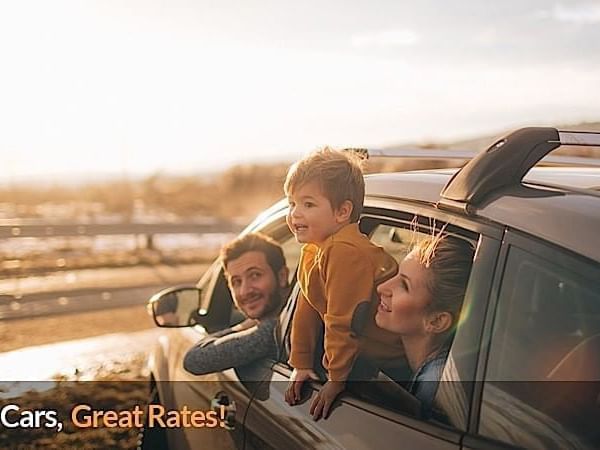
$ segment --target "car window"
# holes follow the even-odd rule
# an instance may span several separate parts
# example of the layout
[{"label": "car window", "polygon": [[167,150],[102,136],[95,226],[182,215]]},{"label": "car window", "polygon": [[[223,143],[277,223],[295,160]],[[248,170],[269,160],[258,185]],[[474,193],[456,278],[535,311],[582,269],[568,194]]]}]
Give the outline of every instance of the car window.
[{"label": "car window", "polygon": [[[399,262],[408,254],[414,244],[421,240],[431,237],[433,233],[441,231],[439,227],[432,230],[430,221],[425,218],[410,218],[406,220],[389,220],[371,217],[364,217],[360,228],[369,233],[370,239],[375,243],[381,246]],[[415,406],[414,397],[405,389],[408,384],[405,379],[401,381],[395,381],[396,374],[393,369],[384,371],[375,372],[374,382],[368,383],[356,383],[349,386],[350,392],[358,398],[371,404],[408,415],[415,415],[417,410]],[[476,244],[478,239],[478,234],[452,227],[451,233],[458,237],[463,237],[470,242]],[[373,374],[371,362],[359,358],[355,366],[357,374]],[[320,365],[322,359],[317,355],[322,352],[323,341],[321,337],[315,360],[315,370],[324,374],[324,370]],[[435,420],[442,420],[445,425],[449,423],[445,418],[445,414],[441,411],[435,415]],[[467,401],[463,399],[462,408],[467,408]],[[289,346],[289,333],[286,338],[286,345]],[[399,361],[398,366],[402,366],[406,361]],[[465,411],[461,411],[462,416],[466,415]],[[362,365],[366,367],[356,367]]]},{"label": "car window", "polygon": [[398,226],[382,224],[379,224],[371,234],[371,241],[381,246],[399,262],[407,255],[413,244],[430,236],[428,233],[422,232],[408,228],[402,228]]},{"label": "car window", "polygon": [[[414,245],[440,232],[441,228],[432,228],[431,222],[423,218],[415,217],[412,221],[377,224],[371,235],[371,240],[376,244],[380,245],[400,263],[405,256],[409,253]],[[369,399],[385,407],[410,413],[406,406],[411,403],[401,399],[407,395],[399,392],[394,396],[398,399],[391,402],[389,392],[391,388],[380,381],[393,378],[395,374],[382,372],[378,375],[380,382],[370,388]],[[435,411],[430,419],[447,424],[451,424],[448,418],[449,413],[447,404],[441,403],[436,399],[434,406]],[[472,243],[475,247],[477,243],[475,234],[453,227],[450,233],[456,237],[462,238]],[[456,368],[452,358],[447,358],[445,365],[452,365],[450,372],[456,373]],[[466,408],[466,402],[463,398],[459,405],[453,404],[451,408]],[[398,382],[399,387],[409,387],[407,382]],[[383,391],[378,399],[377,390]],[[435,392],[438,386],[432,385],[431,387]],[[449,372],[448,367],[445,367],[444,373]],[[451,345],[450,356],[454,350]],[[457,333],[461,332],[457,328]],[[457,414],[453,410],[453,415]],[[449,231],[444,229],[445,233]],[[398,391],[398,388],[392,390]],[[449,384],[456,384],[451,382]]]},{"label": "car window", "polygon": [[206,271],[203,275],[199,281],[196,286],[201,289],[200,310],[208,311],[209,306],[211,301],[212,293],[217,282],[219,275],[221,271],[221,265],[219,261],[215,261]]},{"label": "car window", "polygon": [[218,266],[215,270],[214,278],[211,280],[212,286],[212,291],[203,292],[202,296],[207,296],[207,300],[209,304],[209,313],[212,318],[211,322],[212,326],[208,332],[218,331],[241,322],[246,318],[234,305],[232,294],[228,286],[224,271],[219,261]]},{"label": "car window", "polygon": [[[562,259],[556,250],[556,257],[542,257],[512,245],[508,251],[506,266],[500,289],[483,392],[479,430],[479,434],[512,444],[529,448],[600,448],[600,342],[600,274],[597,265],[577,261],[561,264]],[[596,274],[590,278],[583,275],[586,270]]]},{"label": "car window", "polygon": [[206,330],[210,333],[220,330],[243,320],[243,315],[234,312],[236,308],[232,308],[233,300],[227,285],[220,260],[218,258],[206,271],[196,285],[201,290],[200,294],[199,311],[201,315],[205,315],[211,318],[206,323]]}]

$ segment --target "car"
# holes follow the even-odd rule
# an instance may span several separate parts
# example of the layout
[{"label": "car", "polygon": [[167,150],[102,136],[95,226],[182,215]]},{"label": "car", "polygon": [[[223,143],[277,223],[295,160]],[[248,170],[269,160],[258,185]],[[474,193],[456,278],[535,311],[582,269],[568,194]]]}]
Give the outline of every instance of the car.
[{"label": "car", "polygon": [[[344,394],[327,420],[313,421],[309,413],[310,401],[290,408],[283,399],[292,370],[288,363],[290,326],[299,289],[295,284],[280,316],[276,336],[280,356],[251,365],[199,377],[187,373],[181,364],[186,351],[205,335],[239,321],[219,261],[215,261],[196,285],[175,287],[154,295],[149,305],[154,311],[169,298],[178,299],[174,321],[157,323],[165,329],[150,357],[151,401],[170,409],[220,409],[221,425],[216,429],[181,427],[166,430],[166,436],[147,428],[145,439],[173,449],[201,448],[294,449],[376,449],[396,447],[415,449],[600,448],[600,188],[600,165],[596,159],[585,160],[582,166],[533,167],[541,158],[562,145],[600,146],[600,133],[569,132],[543,127],[516,130],[473,158],[463,168],[366,175],[365,207],[359,223],[361,231],[400,260],[405,255],[413,238],[443,231],[474,243],[476,252],[458,326],[436,395],[436,403],[445,416],[425,419],[416,414],[409,394],[397,383],[382,375],[373,383],[359,383]],[[291,270],[296,268],[300,250],[285,222],[288,205],[283,199],[262,214],[242,232],[261,231],[281,243]],[[308,386],[310,397],[323,386],[315,381]],[[393,150],[370,153],[394,157]]]}]

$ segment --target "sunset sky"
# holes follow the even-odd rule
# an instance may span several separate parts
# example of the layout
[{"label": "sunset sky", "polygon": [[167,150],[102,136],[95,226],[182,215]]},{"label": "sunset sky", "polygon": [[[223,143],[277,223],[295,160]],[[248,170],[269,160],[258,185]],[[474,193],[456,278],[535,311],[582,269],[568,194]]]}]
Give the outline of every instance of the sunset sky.
[{"label": "sunset sky", "polygon": [[223,168],[234,163],[256,160],[289,160],[321,145],[382,146],[388,144],[469,137],[484,133],[494,133],[523,125],[600,121],[600,1],[566,1],[508,0],[501,2],[464,1],[297,1],[253,0],[246,1],[168,0],[0,0],[0,183],[13,182],[34,176],[61,179],[107,173],[135,175],[163,172],[191,172]]}]

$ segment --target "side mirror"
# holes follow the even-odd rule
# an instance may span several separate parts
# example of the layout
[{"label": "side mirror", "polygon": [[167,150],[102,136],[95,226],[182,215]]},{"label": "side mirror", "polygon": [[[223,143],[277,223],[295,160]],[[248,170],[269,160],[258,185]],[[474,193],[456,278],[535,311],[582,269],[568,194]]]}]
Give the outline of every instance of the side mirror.
[{"label": "side mirror", "polygon": [[199,311],[201,294],[201,290],[195,287],[174,287],[163,290],[152,296],[148,302],[148,309],[152,314],[154,320],[157,326],[170,328],[195,326],[200,323],[201,316]]}]

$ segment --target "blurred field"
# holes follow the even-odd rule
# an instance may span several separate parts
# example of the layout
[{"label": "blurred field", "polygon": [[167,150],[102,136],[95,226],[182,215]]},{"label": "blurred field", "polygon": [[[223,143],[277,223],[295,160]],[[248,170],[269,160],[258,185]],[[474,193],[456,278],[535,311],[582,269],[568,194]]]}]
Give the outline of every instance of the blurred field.
[{"label": "blurred field", "polygon": [[[252,220],[257,214],[283,196],[283,183],[289,163],[236,165],[222,172],[208,175],[173,176],[157,173],[142,179],[130,179],[116,178],[111,181],[90,183],[78,186],[67,183],[63,185],[0,185],[0,219],[37,219],[75,223],[175,222],[213,218],[235,221],[241,226]],[[24,255],[0,250],[0,277],[25,276],[36,273],[99,267],[121,267],[160,264],[184,264],[210,261],[215,257],[218,248],[209,249],[190,246],[185,246],[171,252],[142,247],[113,249],[108,252],[92,251],[88,240],[78,237],[64,239],[60,245],[52,251],[34,252]],[[378,158],[365,162],[365,173],[415,170],[456,166],[461,161]],[[507,132],[449,143],[433,141],[419,144],[423,148],[483,150]],[[558,150],[558,154],[600,158],[600,149],[571,147]],[[562,126],[558,128],[572,130],[600,130],[600,122]],[[392,145],[388,148],[401,147],[403,145]]]},{"label": "blurred field", "polygon": [[[236,166],[220,174],[209,178],[201,176],[174,177],[157,174],[141,180],[116,180],[81,186],[34,186],[20,185],[0,187],[0,219],[40,219],[50,221],[67,221],[72,223],[163,222],[204,219],[208,217],[234,221],[245,225],[264,209],[283,197],[283,183],[289,164],[257,165]],[[366,173],[424,169],[457,165],[455,161],[430,161],[381,159],[369,161],[365,164]],[[152,258],[152,255],[133,255],[142,258]],[[123,254],[120,259],[132,256]]]},{"label": "blurred field", "polygon": [[[67,182],[63,185],[28,185],[16,184],[0,186],[0,218],[39,218],[91,222],[106,220],[127,222],[133,220],[164,220],[173,221],[206,217],[224,218],[245,223],[276,200],[283,197],[283,182],[290,163],[236,165],[220,173],[183,176],[173,176],[157,173],[142,179],[130,179],[116,178],[112,181],[98,182],[75,186]],[[374,159],[367,162],[366,173],[425,169],[435,167],[449,167],[457,163],[446,160],[429,161],[413,160]],[[494,135],[481,136],[454,142],[444,142],[432,141],[409,146],[426,148],[483,150],[511,130]],[[571,148],[558,149],[557,154],[600,157],[600,148]],[[569,130],[600,130],[600,122],[559,126],[559,128]],[[391,145],[387,148],[401,147],[404,145]]]},{"label": "blurred field", "polygon": [[0,218],[50,218],[86,222],[105,221],[160,220],[175,221],[179,219],[194,219],[208,216],[231,219],[248,219],[275,200],[283,196],[282,186],[287,164],[255,165],[235,166],[222,173],[209,176],[171,176],[158,173],[142,179],[116,179],[112,181],[91,183],[80,186],[64,185],[17,185],[0,187]]},{"label": "blurred field", "polygon": [[[39,219],[51,222],[61,221],[71,223],[142,223],[204,220],[208,218],[223,219],[243,225],[252,220],[257,214],[283,196],[283,182],[289,163],[251,164],[234,166],[221,173],[175,176],[157,173],[142,179],[115,178],[110,181],[74,185],[67,182],[62,185],[32,185],[16,184],[0,185],[0,219]],[[0,278],[22,277],[59,271],[107,267],[152,266],[158,264],[191,264],[210,261],[216,256],[219,244],[210,248],[203,244],[185,244],[171,251],[158,248],[147,248],[142,245],[113,246],[106,251],[99,251],[92,237],[72,237],[50,242],[54,238],[44,238],[48,244],[41,250],[25,252],[19,247],[25,238],[9,238],[0,243]],[[365,173],[413,170],[456,166],[460,161],[378,158],[365,162]],[[507,132],[450,143],[432,141],[419,145],[424,148],[483,150]],[[600,158],[600,148],[565,148],[557,153]],[[600,130],[600,122],[562,126],[558,128],[572,130]],[[390,144],[389,149],[403,146]]]},{"label": "blurred field", "polygon": [[[215,177],[170,177],[157,174],[142,180],[114,181],[77,187],[63,186],[16,186],[0,189],[0,219],[25,218],[76,223],[113,222],[173,222],[211,217],[223,218],[245,224],[249,222],[260,212],[283,196],[283,182],[288,164],[236,166]],[[70,238],[44,238],[48,243],[43,249],[25,253],[18,245],[12,245],[10,250],[0,251],[0,277],[22,277],[59,271],[108,267],[126,267],[162,264],[191,264],[211,261],[216,255],[219,247],[184,246],[170,251],[158,248],[151,249],[127,245],[102,251],[96,250],[92,238],[74,237]],[[386,161],[369,161],[367,171],[391,171],[445,166],[444,161]],[[16,242],[23,238],[10,238]]]}]

